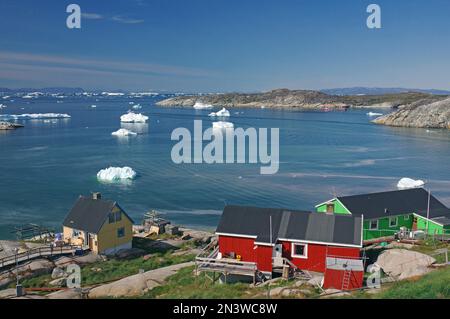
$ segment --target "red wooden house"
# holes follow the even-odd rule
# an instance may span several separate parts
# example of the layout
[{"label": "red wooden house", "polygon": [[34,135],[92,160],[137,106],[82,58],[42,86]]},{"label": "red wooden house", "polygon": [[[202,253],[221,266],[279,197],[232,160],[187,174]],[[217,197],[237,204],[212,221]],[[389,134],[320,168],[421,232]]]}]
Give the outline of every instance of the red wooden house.
[{"label": "red wooden house", "polygon": [[219,250],[222,258],[233,258],[245,262],[255,262],[258,270],[270,278],[278,267],[287,264],[302,270],[325,273],[324,288],[350,289],[362,286],[363,270],[362,262],[360,258],[360,250],[362,246],[362,227],[363,217],[359,216],[328,214],[319,214],[310,212],[281,209],[234,206],[226,206],[216,231],[218,236]]}]

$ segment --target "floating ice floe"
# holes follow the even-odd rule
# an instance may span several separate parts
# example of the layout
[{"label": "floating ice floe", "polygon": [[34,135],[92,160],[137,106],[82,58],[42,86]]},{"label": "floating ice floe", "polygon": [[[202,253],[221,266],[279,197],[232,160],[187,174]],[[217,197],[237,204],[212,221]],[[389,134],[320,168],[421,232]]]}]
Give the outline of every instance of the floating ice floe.
[{"label": "floating ice floe", "polygon": [[3,104],[0,104],[0,109],[6,108],[7,106]]},{"label": "floating ice floe", "polygon": [[127,129],[124,129],[122,128],[116,131],[111,133],[111,135],[116,136],[124,137],[125,136],[134,136],[138,134],[134,132]]},{"label": "floating ice floe", "polygon": [[380,113],[372,112],[368,112],[367,115],[371,117],[377,116],[381,116],[384,114]]},{"label": "floating ice floe", "polygon": [[91,105],[91,108],[96,108],[98,106],[94,105]]},{"label": "floating ice floe", "polygon": [[424,181],[420,180],[414,180],[410,178],[403,178],[398,182],[397,187],[400,189],[406,189],[423,187],[425,183]]},{"label": "floating ice floe", "polygon": [[223,121],[219,121],[217,122],[213,122],[213,129],[226,129],[233,128],[234,126],[234,124],[230,122]]},{"label": "floating ice floe", "polygon": [[102,95],[111,96],[122,96],[126,95],[124,93],[116,92],[102,92]]},{"label": "floating ice floe", "polygon": [[218,116],[216,117],[228,117],[230,116],[230,112],[224,108],[221,109],[221,110],[217,112],[213,112],[208,115],[212,117]]},{"label": "floating ice floe", "polygon": [[139,104],[136,104],[132,106],[132,108],[137,110],[142,108],[143,107]]},{"label": "floating ice floe", "polygon": [[196,109],[208,109],[213,108],[213,105],[207,104],[205,104],[201,102],[197,101],[194,105],[193,108]]},{"label": "floating ice floe", "polygon": [[67,118],[71,118],[71,116],[67,114],[53,113],[37,113],[35,114],[10,114],[0,115],[0,118],[5,119],[23,120],[36,119],[56,119]]},{"label": "floating ice floe", "polygon": [[121,122],[128,123],[145,123],[149,118],[149,117],[139,113],[139,114],[131,112],[121,116]]},{"label": "floating ice floe", "polygon": [[100,170],[97,174],[97,179],[100,181],[114,182],[116,181],[118,182],[126,180],[131,180],[135,179],[137,174],[136,173],[132,168],[128,167],[111,167],[104,169]]}]

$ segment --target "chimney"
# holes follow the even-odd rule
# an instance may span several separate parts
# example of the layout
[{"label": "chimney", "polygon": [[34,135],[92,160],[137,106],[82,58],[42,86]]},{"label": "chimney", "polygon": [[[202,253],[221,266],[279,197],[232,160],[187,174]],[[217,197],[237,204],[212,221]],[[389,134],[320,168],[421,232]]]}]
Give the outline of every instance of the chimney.
[{"label": "chimney", "polygon": [[101,198],[101,193],[99,192],[93,192],[92,194],[92,198],[95,200],[100,200]]}]

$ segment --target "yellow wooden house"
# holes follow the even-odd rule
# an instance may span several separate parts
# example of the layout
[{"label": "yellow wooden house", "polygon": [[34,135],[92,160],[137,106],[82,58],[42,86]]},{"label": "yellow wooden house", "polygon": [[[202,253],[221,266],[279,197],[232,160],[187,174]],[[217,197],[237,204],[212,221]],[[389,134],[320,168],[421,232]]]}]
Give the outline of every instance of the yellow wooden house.
[{"label": "yellow wooden house", "polygon": [[127,249],[132,248],[132,229],[133,221],[126,213],[116,202],[102,199],[100,193],[95,193],[90,197],[80,196],[66,217],[63,223],[63,236],[66,243],[75,245],[79,245],[89,249],[95,253],[108,255],[113,254],[122,249]]}]

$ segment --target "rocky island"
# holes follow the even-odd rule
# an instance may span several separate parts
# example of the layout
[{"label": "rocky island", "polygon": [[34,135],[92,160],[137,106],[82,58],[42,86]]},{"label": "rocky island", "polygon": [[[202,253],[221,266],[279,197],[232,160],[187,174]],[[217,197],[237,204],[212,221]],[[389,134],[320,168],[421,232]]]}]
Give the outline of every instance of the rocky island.
[{"label": "rocky island", "polygon": [[14,123],[6,122],[0,122],[0,130],[12,130],[17,128],[24,127],[23,125]]},{"label": "rocky island", "polygon": [[307,90],[299,90],[277,89],[271,91],[259,93],[231,93],[199,95],[186,95],[169,98],[158,102],[157,105],[162,106],[192,107],[197,103],[230,108],[237,107],[264,108],[297,109],[346,109],[352,107],[373,107],[394,108],[403,106],[419,100],[427,99],[431,101],[437,101],[446,97],[441,96],[415,92],[410,92],[393,94],[373,95],[331,95],[319,91]]},{"label": "rocky island", "polygon": [[442,100],[433,102],[429,100],[420,100],[412,103],[392,113],[376,118],[373,123],[401,127],[430,128],[439,128],[450,129],[450,97]]}]

